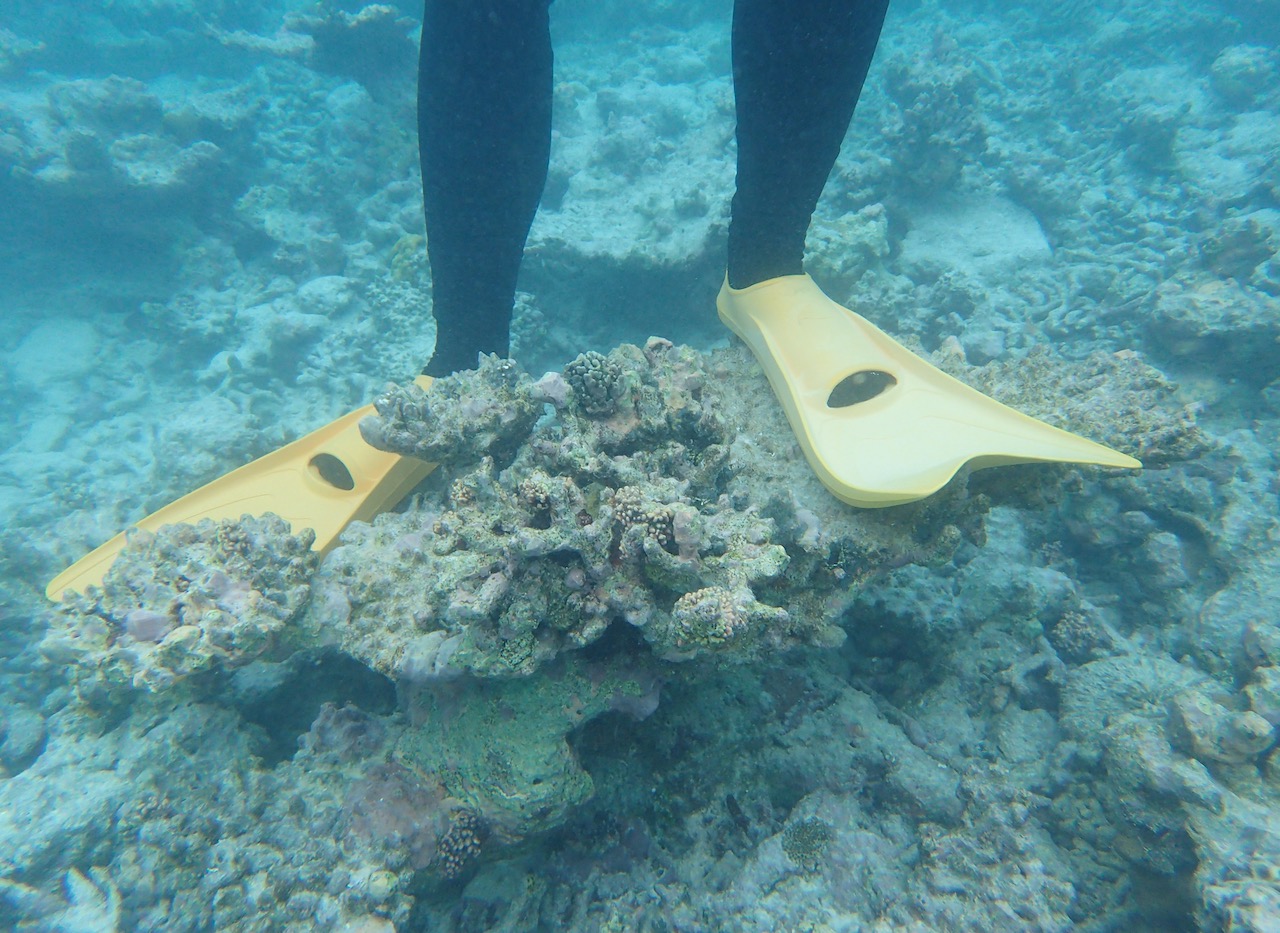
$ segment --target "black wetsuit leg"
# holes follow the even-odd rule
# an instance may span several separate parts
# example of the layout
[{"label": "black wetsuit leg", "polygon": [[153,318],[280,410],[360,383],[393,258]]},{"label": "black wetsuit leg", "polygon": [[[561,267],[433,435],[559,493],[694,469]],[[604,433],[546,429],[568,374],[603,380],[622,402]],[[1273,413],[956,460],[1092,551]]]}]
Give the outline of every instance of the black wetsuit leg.
[{"label": "black wetsuit leg", "polygon": [[437,376],[475,367],[480,351],[507,356],[515,287],[524,246],[545,183],[549,159],[552,92],[552,53],[549,29],[549,0],[425,0],[418,92],[419,141],[437,336],[436,351],[424,372]]},{"label": "black wetsuit leg", "polygon": [[738,166],[728,242],[728,278],[732,287],[745,287],[775,276],[802,273],[805,237],[812,214],[838,154],[875,51],[889,0],[736,0],[733,18],[732,49],[737,121]]}]

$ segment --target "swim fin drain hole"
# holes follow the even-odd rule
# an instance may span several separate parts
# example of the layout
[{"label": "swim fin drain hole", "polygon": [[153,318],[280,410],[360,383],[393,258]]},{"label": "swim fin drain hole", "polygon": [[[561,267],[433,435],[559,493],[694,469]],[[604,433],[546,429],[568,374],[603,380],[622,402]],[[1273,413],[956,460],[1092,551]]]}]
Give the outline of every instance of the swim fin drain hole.
[{"label": "swim fin drain hole", "polygon": [[845,408],[871,400],[897,384],[897,379],[889,373],[878,370],[863,370],[848,375],[833,388],[826,402],[828,408]]},{"label": "swim fin drain hole", "polygon": [[355,487],[355,481],[351,473],[344,463],[336,456],[326,453],[320,453],[310,459],[309,465],[324,482],[337,489],[344,491],[352,491]]}]

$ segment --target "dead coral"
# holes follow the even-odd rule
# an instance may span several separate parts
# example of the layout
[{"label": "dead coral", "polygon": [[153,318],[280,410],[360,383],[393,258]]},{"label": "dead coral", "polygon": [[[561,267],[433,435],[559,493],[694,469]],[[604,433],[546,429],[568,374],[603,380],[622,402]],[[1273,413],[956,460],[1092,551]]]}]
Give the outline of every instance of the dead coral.
[{"label": "dead coral", "polygon": [[375,401],[377,416],[364,419],[359,426],[366,441],[375,447],[436,463],[452,465],[475,463],[487,455],[501,461],[509,459],[517,446],[525,440],[541,410],[542,399],[534,392],[532,380],[511,361],[488,355],[483,357],[478,368],[434,380],[428,392],[415,385],[404,386],[390,385]]},{"label": "dead coral", "polygon": [[399,764],[383,762],[374,765],[350,782],[345,798],[341,827],[357,840],[377,852],[394,852],[405,868],[424,869],[436,858],[438,846],[448,828],[449,819],[444,789]]},{"label": "dead coral", "polygon": [[263,518],[167,526],[156,533],[136,531],[99,588],[91,587],[83,594],[68,594],[56,610],[40,649],[52,663],[75,663],[81,688],[143,688],[157,692],[183,678],[206,671],[239,667],[266,653],[307,602],[310,594],[309,580],[316,563],[310,529],[294,536],[285,521],[270,515]]},{"label": "dead coral", "polygon": [[981,367],[968,366],[955,354],[936,354],[935,363],[952,375],[1016,409],[1132,455],[1149,465],[1193,459],[1210,449],[1210,442],[1197,426],[1197,406],[1180,398],[1178,386],[1134,352],[1096,353],[1081,361],[1070,361],[1055,357],[1047,347],[1034,349],[1024,359],[994,362]]},{"label": "dead coral", "polygon": [[885,87],[897,110],[886,132],[896,150],[912,152],[911,164],[927,167],[909,179],[911,184],[927,191],[939,190],[951,183],[964,165],[986,150],[987,136],[979,95],[980,79],[973,63],[957,43],[939,31],[931,48],[909,59],[901,54],[892,58],[885,67]]},{"label": "dead coral", "polygon": [[[1280,338],[1280,320],[1275,313],[1274,284],[1268,276],[1274,273],[1275,258],[1257,265],[1253,278],[1263,277],[1259,289],[1233,278],[1222,278],[1203,271],[1190,270],[1177,274],[1158,286],[1154,305],[1146,318],[1147,334],[1156,346],[1190,366],[1211,371],[1228,381],[1262,386],[1280,376],[1274,345]],[[1226,264],[1238,273],[1260,253],[1232,253],[1224,249],[1212,261]]]},{"label": "dead coral", "polygon": [[[855,584],[884,567],[949,557],[967,534],[978,534],[985,499],[966,496],[963,487],[889,517],[846,508],[823,491],[801,460],[776,455],[760,442],[790,437],[781,413],[755,393],[770,391],[757,372],[654,339],[646,347],[622,346],[596,362],[591,371],[618,373],[623,388],[608,394],[617,403],[609,414],[588,415],[578,404],[558,407],[510,363],[489,358],[475,371],[436,381],[427,392],[398,388],[379,400],[379,417],[365,424],[367,437],[380,446],[436,460],[454,448],[454,474],[446,495],[422,514],[382,517],[373,527],[353,526],[319,578],[308,627],[390,678],[440,683],[463,674],[502,678],[528,675],[564,653],[597,642],[611,624],[628,624],[663,657],[684,660],[706,653],[732,661],[797,644],[831,645],[841,640],[840,617]],[[457,468],[472,458],[480,463],[467,473]]]},{"label": "dead coral", "polygon": [[374,87],[400,76],[412,68],[417,56],[416,44],[413,39],[414,21],[400,15],[394,6],[383,4],[368,4],[355,13],[330,9],[318,14],[295,12],[286,16],[284,33],[311,37],[310,62],[317,70],[354,78],[367,87]]}]

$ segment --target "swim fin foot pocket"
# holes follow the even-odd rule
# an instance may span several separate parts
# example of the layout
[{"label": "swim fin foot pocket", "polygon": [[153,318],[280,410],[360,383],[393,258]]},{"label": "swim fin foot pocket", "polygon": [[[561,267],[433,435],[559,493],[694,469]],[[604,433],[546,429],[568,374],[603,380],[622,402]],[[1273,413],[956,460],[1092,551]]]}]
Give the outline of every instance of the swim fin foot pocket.
[{"label": "swim fin foot pocket", "polygon": [[[379,450],[368,444],[359,433],[359,420],[376,412],[371,404],[350,413],[301,438],[219,478],[138,521],[135,526],[152,532],[167,524],[195,523],[203,519],[237,519],[246,514],[258,516],[271,512],[286,520],[295,533],[309,527],[316,533],[312,549],[325,554],[335,546],[342,530],[352,521],[365,521],[394,506],[435,468],[435,464]],[[101,585],[106,573],[126,544],[126,534],[120,533],[62,572],[45,588],[48,598],[57,602],[66,591],[82,591],[89,585]],[[419,376],[415,382],[426,390],[431,383],[431,377]]]},{"label": "swim fin foot pocket", "polygon": [[939,490],[966,464],[975,469],[1019,463],[1064,462],[1138,469],[1138,460],[1015,411],[946,374],[905,348],[870,322],[828,298],[807,274],[777,277],[739,290],[724,284],[717,300],[718,317],[749,347],[763,369],[815,474],[837,498],[859,507],[884,507],[921,499]]}]

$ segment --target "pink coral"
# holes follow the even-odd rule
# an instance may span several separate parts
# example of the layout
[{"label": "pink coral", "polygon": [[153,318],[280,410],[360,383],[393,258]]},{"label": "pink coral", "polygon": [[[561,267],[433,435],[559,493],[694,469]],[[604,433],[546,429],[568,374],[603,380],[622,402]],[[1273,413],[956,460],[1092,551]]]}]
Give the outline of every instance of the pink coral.
[{"label": "pink coral", "polygon": [[414,870],[424,869],[436,857],[439,841],[448,824],[448,811],[444,806],[445,792],[439,784],[425,780],[409,769],[394,763],[381,763],[371,768],[353,784],[346,798],[345,829],[360,843],[402,854]]}]

